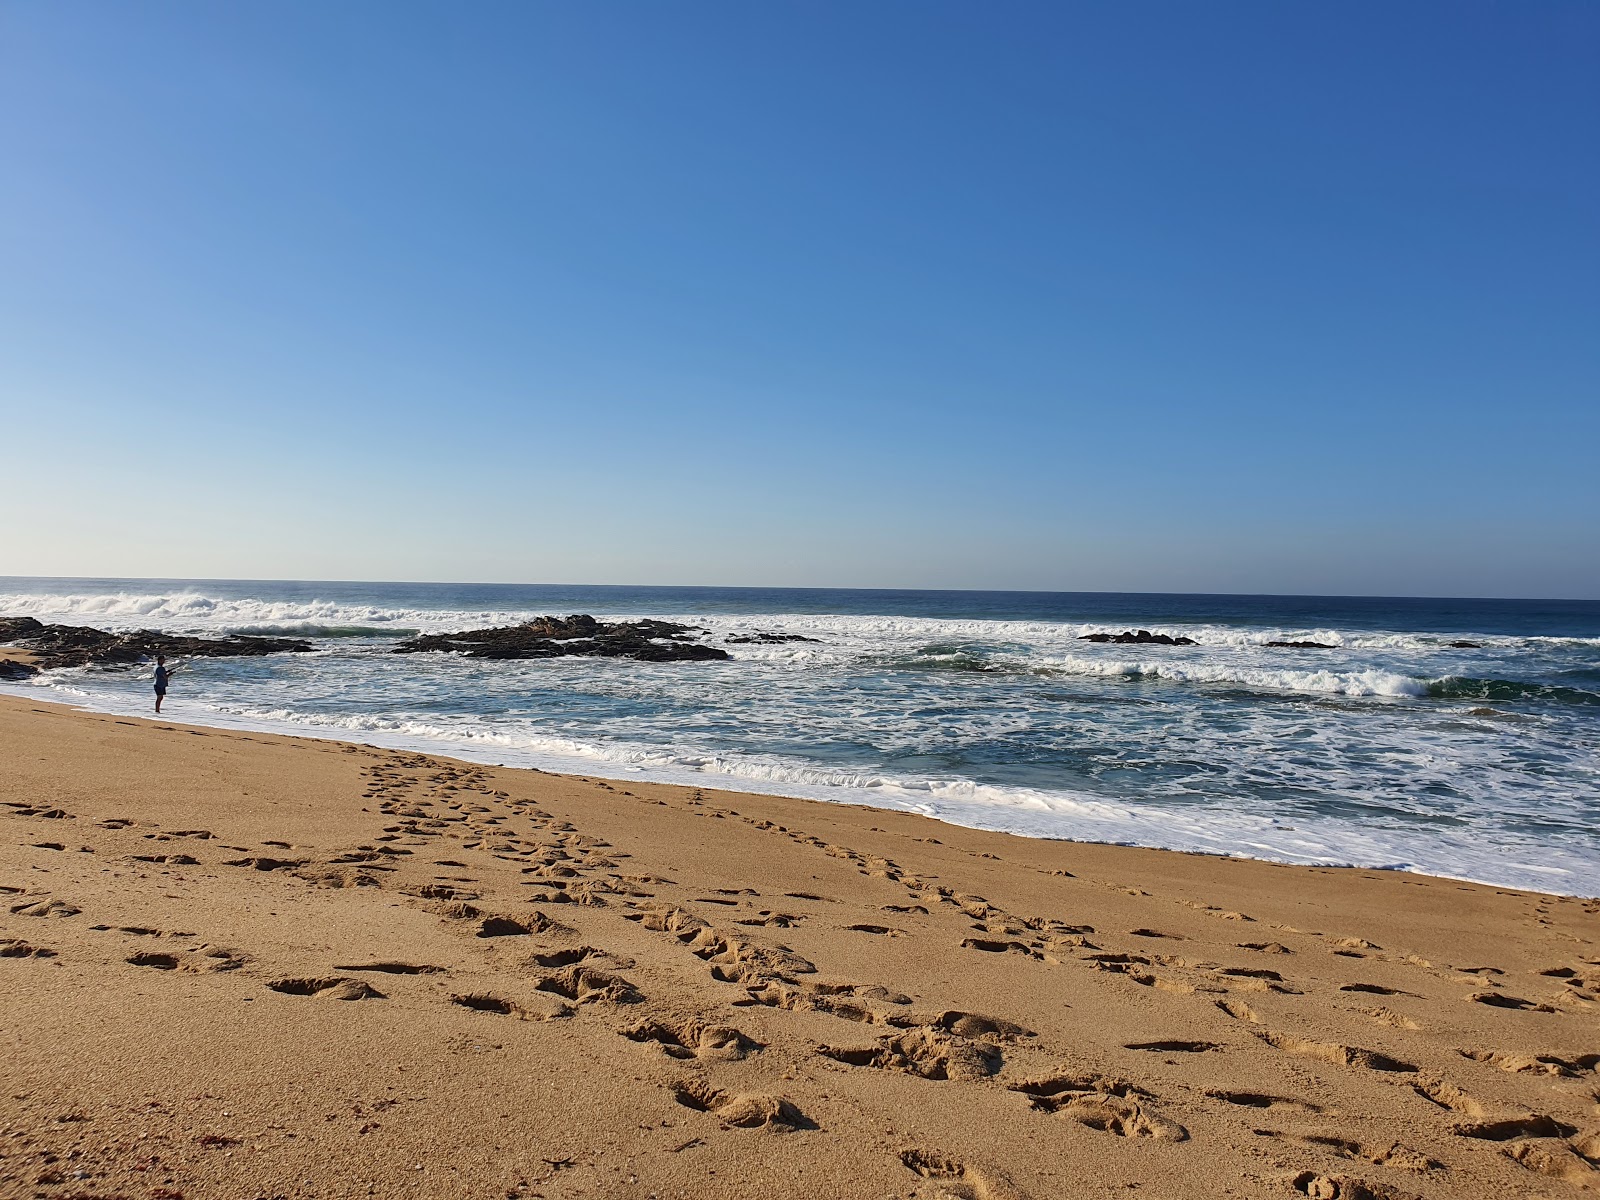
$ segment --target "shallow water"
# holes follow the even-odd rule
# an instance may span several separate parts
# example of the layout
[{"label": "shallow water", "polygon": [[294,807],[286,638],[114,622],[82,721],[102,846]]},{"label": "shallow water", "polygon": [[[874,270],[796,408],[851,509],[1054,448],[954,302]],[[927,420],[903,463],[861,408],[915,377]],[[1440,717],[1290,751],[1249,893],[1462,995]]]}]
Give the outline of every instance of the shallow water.
[{"label": "shallow water", "polygon": [[[757,790],[911,810],[979,828],[1300,861],[1401,868],[1554,891],[1595,894],[1600,882],[1600,603],[1161,595],[35,579],[0,579],[0,614],[117,628],[296,634],[315,639],[315,654],[193,662],[179,675],[167,707],[173,719],[338,736],[553,770]],[[652,664],[593,659],[499,662],[389,653],[397,637],[568,613],[667,617],[703,627],[735,656],[729,663]],[[6,689],[119,712],[149,711],[149,671],[64,670]],[[1194,647],[1090,644],[1080,635],[1140,628],[1196,639]],[[802,634],[817,642],[735,645],[727,639],[756,631]],[[1332,642],[1330,650],[1269,648],[1270,640]]]}]

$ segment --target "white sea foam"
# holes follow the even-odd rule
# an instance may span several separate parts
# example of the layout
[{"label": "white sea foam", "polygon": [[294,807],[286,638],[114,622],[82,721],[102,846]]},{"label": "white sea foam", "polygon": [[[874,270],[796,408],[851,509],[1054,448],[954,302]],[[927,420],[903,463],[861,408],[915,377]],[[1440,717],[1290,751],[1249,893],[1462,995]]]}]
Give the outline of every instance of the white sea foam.
[{"label": "white sea foam", "polygon": [[1230,685],[1259,689],[1376,697],[1419,697],[1427,694],[1427,681],[1376,669],[1349,671],[1254,668],[1242,665],[1162,660],[1099,659],[1068,657],[1042,659],[1038,667],[1068,674],[1157,679],[1170,682]]},{"label": "white sea foam", "polygon": [[240,632],[271,629],[288,631],[297,626],[306,627],[306,636],[323,636],[312,628],[347,630],[361,626],[386,631],[399,626],[427,628],[502,616],[493,612],[436,611],[342,604],[329,601],[282,601],[209,597],[200,593],[138,594],[121,592],[98,594],[0,594],[0,614],[61,621],[94,619],[106,627],[118,629],[151,626],[177,632]]},{"label": "white sea foam", "polygon": [[[1292,863],[1406,870],[1539,890],[1591,894],[1597,864],[1591,856],[1571,847],[1503,846],[1469,833],[1436,835],[1419,840],[1400,830],[1366,827],[1332,817],[1303,816],[1290,820],[1243,810],[1160,799],[1121,802],[1070,791],[998,786],[957,779],[897,778],[880,773],[851,771],[757,755],[685,753],[648,745],[600,742],[416,718],[362,714],[331,716],[281,709],[218,706],[206,712],[185,712],[182,719],[209,725],[358,740],[389,747],[440,753],[482,762],[620,779],[639,779],[731,790],[757,789],[770,793],[913,812],[963,826],[1049,838],[1147,846]],[[87,706],[114,712],[140,711],[123,698],[60,684],[51,689]]]},{"label": "white sea foam", "polygon": [[[258,598],[130,591],[0,595],[0,614],[117,628],[155,627],[176,632],[275,634],[316,638],[317,654],[192,664],[173,700],[175,719],[354,739],[543,769],[770,792],[902,809],[982,828],[1309,862],[1399,866],[1505,884],[1592,892],[1600,867],[1592,817],[1596,779],[1591,709],[1539,707],[1537,683],[1519,712],[1506,681],[1590,669],[1599,640],[1458,635],[1483,650],[1449,651],[1445,636],[1418,632],[1143,622],[1129,624],[783,613],[669,614],[591,607],[608,619],[664,615],[704,629],[735,661],[687,666],[563,659],[528,663],[390,655],[396,635],[516,623],[540,612]],[[122,712],[149,708],[144,674],[60,671],[6,689]],[[1195,646],[1089,644],[1080,637],[1134,627],[1195,639]],[[1444,694],[1481,678],[1502,698],[1489,716]],[[765,644],[733,640],[763,632],[819,639]],[[1265,641],[1328,642],[1332,650],[1269,649]]]},{"label": "white sea foam", "polygon": [[[341,603],[318,599],[293,601],[219,597],[188,591],[165,593],[0,593],[0,614],[61,620],[93,618],[114,629],[150,625],[175,631],[296,634],[313,637],[446,630],[478,625],[511,624],[544,614],[542,609],[438,609]],[[1070,622],[865,615],[777,613],[756,615],[699,614],[681,618],[721,638],[765,631],[834,639],[846,643],[976,642],[1066,645],[1091,634],[1124,632],[1130,623]],[[1488,635],[1444,635],[1323,628],[1251,628],[1212,624],[1160,624],[1142,624],[1153,633],[1192,639],[1203,647],[1259,648],[1269,641],[1315,641],[1337,648],[1436,651],[1448,640],[1473,640],[1487,646],[1512,647],[1526,643],[1600,645],[1600,639],[1513,638]],[[815,653],[800,642],[774,646],[737,648],[742,655],[779,657]],[[623,619],[660,615],[627,611],[608,614]]]}]

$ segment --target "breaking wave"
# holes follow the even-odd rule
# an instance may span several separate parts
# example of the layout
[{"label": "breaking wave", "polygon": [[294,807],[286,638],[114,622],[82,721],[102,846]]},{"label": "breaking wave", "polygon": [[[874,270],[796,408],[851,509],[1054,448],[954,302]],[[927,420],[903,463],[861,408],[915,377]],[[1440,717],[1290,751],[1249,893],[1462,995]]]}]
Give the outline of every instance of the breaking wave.
[{"label": "breaking wave", "polygon": [[1426,681],[1378,669],[1347,671],[1256,668],[1197,661],[1192,662],[1071,657],[1046,661],[1039,669],[1063,674],[1220,685],[1266,690],[1375,697],[1420,697],[1428,694]]}]

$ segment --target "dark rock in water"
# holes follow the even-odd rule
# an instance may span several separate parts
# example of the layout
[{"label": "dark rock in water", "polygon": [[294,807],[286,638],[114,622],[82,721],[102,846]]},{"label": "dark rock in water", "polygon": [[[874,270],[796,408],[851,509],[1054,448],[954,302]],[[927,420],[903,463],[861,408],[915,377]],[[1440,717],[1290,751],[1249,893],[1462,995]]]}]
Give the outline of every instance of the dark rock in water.
[{"label": "dark rock in water", "polygon": [[0,618],[0,644],[12,642],[44,628],[41,622],[31,617],[18,617],[16,618]]},{"label": "dark rock in water", "polygon": [[1449,648],[1482,648],[1482,644],[1470,641],[1453,641],[1448,643]]},{"label": "dark rock in water", "polygon": [[1265,647],[1304,649],[1329,649],[1340,648],[1333,644],[1323,643],[1313,641],[1279,641],[1275,640],[1263,643]]},{"label": "dark rock in water", "polygon": [[0,659],[0,681],[14,682],[27,679],[38,673],[38,668],[28,663],[7,659]]},{"label": "dark rock in water", "polygon": [[1125,644],[1151,644],[1181,646],[1198,644],[1192,639],[1184,636],[1174,637],[1163,634],[1154,634],[1142,629],[1118,634],[1098,633],[1080,636],[1079,640],[1084,640],[1100,643]]},{"label": "dark rock in water", "polygon": [[10,642],[29,649],[39,670],[90,665],[124,667],[147,661],[159,654],[175,657],[252,657],[285,652],[310,652],[311,643],[300,639],[239,636],[204,638],[164,634],[147,630],[117,633],[86,627],[41,624],[29,618],[0,620],[0,642]]},{"label": "dark rock in water", "polygon": [[780,634],[761,631],[752,634],[727,638],[728,644],[776,644],[790,642],[800,642],[817,643],[821,639],[795,634]]},{"label": "dark rock in water", "polygon": [[606,623],[581,614],[564,618],[544,616],[521,625],[422,636],[397,644],[393,653],[455,651],[472,658],[512,660],[573,656],[624,658],[655,662],[725,660],[731,656],[724,650],[694,642],[691,636],[703,630],[658,620]]}]

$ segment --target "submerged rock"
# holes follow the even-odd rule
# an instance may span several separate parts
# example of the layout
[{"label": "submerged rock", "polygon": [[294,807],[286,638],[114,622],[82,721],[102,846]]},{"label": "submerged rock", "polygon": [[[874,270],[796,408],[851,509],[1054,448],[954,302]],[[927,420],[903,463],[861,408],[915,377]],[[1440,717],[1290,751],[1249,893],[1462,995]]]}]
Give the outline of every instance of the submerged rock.
[{"label": "submerged rock", "polygon": [[628,658],[650,662],[728,660],[727,651],[693,641],[693,635],[705,631],[660,620],[606,623],[586,614],[564,617],[544,616],[520,625],[421,636],[398,644],[393,653],[452,651],[473,658],[513,660],[573,656]]},{"label": "submerged rock", "polygon": [[0,681],[13,682],[27,679],[38,673],[38,668],[27,662],[9,659],[0,659]]},{"label": "submerged rock", "polygon": [[0,643],[16,644],[28,650],[36,669],[84,666],[128,667],[152,659],[159,654],[175,657],[255,657],[275,653],[311,651],[311,644],[306,640],[235,635],[223,638],[205,638],[167,634],[146,630],[118,633],[86,627],[43,624],[31,618],[0,619]]},{"label": "submerged rock", "polygon": [[1304,649],[1329,649],[1340,648],[1334,644],[1324,643],[1313,641],[1286,641],[1274,640],[1263,643],[1265,647]]},{"label": "submerged rock", "polygon": [[1448,642],[1449,648],[1482,648],[1482,644],[1476,642],[1461,640]]},{"label": "submerged rock", "polygon": [[1153,634],[1147,630],[1140,629],[1136,631],[1129,631],[1118,634],[1100,633],[1082,635],[1077,639],[1100,643],[1125,644],[1151,644],[1181,646],[1198,644],[1192,639],[1184,636],[1175,637],[1163,634]]},{"label": "submerged rock", "polygon": [[758,631],[752,634],[730,637],[727,640],[729,644],[776,644],[792,642],[800,642],[817,643],[821,639],[795,634],[781,634],[762,631]]}]

